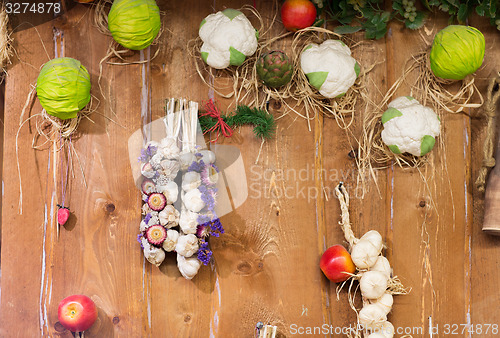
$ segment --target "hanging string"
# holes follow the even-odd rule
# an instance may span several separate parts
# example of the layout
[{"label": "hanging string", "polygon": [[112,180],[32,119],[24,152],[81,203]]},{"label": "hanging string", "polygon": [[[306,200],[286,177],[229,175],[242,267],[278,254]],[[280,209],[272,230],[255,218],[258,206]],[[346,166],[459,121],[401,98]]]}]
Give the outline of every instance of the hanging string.
[{"label": "hanging string", "polygon": [[[60,148],[61,152],[61,156],[60,157],[61,161],[60,166],[61,170],[61,207],[65,208],[65,198],[67,187],[69,171],[69,166],[70,160],[69,158],[70,154],[70,150],[68,153],[68,159],[66,163],[66,167],[65,174],[63,169],[64,165],[64,151],[65,147],[64,146],[66,141],[62,138],[61,133],[59,136],[61,146]],[[69,142],[71,142],[71,135],[69,138]]]},{"label": "hanging string", "polygon": [[212,132],[217,132],[217,136],[216,139],[211,141],[212,143],[216,143],[221,133],[226,137],[232,137],[233,131],[225,121],[221,115],[221,111],[216,105],[214,99],[210,99],[206,102],[204,102],[205,108],[205,112],[201,113],[200,117],[210,116],[209,117],[217,119],[217,123],[212,127],[206,130],[204,134]]}]

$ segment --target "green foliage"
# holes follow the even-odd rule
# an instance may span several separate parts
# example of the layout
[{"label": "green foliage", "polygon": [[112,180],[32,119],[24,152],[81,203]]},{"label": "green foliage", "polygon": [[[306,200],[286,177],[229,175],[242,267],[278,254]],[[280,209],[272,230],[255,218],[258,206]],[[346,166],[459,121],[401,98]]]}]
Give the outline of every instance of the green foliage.
[{"label": "green foliage", "polygon": [[[254,127],[253,131],[256,137],[265,139],[269,139],[273,137],[275,132],[275,123],[273,115],[269,114],[267,111],[256,108],[251,108],[244,105],[239,105],[232,115],[221,115],[223,119],[231,128],[244,125],[253,125]],[[200,116],[199,120],[203,132],[211,129],[217,124],[218,120],[215,118],[207,116]]]},{"label": "green foliage", "polygon": [[500,6],[497,0],[422,0],[423,4],[430,10],[438,9],[450,15],[450,23],[457,22],[461,24],[465,24],[468,18],[474,11],[479,15],[490,19],[491,25],[496,25],[499,30],[500,28],[500,23],[496,23],[496,20],[500,19]]},{"label": "green foliage", "polygon": [[[350,34],[363,30],[367,39],[379,39],[385,36],[387,29],[387,24],[394,19],[403,22],[406,28],[414,30],[418,29],[424,25],[427,15],[427,11],[440,11],[444,12],[450,15],[450,24],[457,22],[462,24],[466,23],[469,16],[475,12],[479,15],[489,19],[492,25],[495,25],[500,31],[500,4],[499,0],[419,0],[423,6],[417,6],[418,0],[392,0],[392,11],[387,11],[385,7],[385,1],[381,0],[324,0],[322,12],[326,13],[327,21],[334,22],[340,24],[333,30],[337,33],[342,34]],[[423,7],[425,11],[417,10],[417,7]]]}]

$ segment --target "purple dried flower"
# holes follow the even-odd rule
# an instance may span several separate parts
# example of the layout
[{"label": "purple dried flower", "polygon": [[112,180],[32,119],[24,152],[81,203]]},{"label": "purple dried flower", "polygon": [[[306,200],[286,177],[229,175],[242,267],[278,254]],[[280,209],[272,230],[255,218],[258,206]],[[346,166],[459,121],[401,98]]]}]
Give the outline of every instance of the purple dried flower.
[{"label": "purple dried flower", "polygon": [[140,244],[141,248],[144,249],[142,242],[143,234],[144,233],[139,233],[137,236],[137,240]]},{"label": "purple dried flower", "polygon": [[148,147],[144,149],[141,149],[141,155],[138,159],[140,163],[141,162],[145,163],[149,161],[154,154],[156,154],[157,150],[157,148],[156,146],[148,145]]},{"label": "purple dried flower", "polygon": [[195,161],[188,167],[188,171],[194,171],[199,173],[200,172],[204,169],[204,162],[200,160],[199,162]]},{"label": "purple dried flower", "polygon": [[212,255],[212,251],[209,249],[208,242],[204,241],[202,241],[200,246],[199,249],[197,257],[204,265],[206,265],[210,262]]},{"label": "purple dried flower", "polygon": [[147,225],[148,224],[150,219],[151,219],[152,216],[151,213],[147,213],[144,219],[144,221]]},{"label": "purple dried flower", "polygon": [[208,236],[209,236],[210,232],[210,228],[206,225],[198,225],[197,228],[196,236],[199,238],[204,238]]},{"label": "purple dried flower", "polygon": [[211,236],[218,237],[225,232],[219,218],[216,218],[210,222],[211,233],[210,234]]}]

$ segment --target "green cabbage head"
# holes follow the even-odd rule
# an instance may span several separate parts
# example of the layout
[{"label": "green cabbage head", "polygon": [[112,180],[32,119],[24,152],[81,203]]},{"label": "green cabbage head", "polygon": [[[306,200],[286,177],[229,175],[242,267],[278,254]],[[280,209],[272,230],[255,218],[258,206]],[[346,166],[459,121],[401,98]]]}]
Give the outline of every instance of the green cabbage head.
[{"label": "green cabbage head", "polygon": [[46,63],[42,68],[37,79],[36,89],[38,98],[43,108],[51,115],[63,119],[75,118],[78,112],[88,104],[91,98],[90,91],[91,87],[90,76],[86,68],[77,60],[67,57],[63,57],[54,59]]},{"label": "green cabbage head", "polygon": [[437,33],[434,39],[430,55],[430,62],[432,71],[436,76],[444,79],[457,80],[461,80],[470,74],[474,73],[482,64],[485,51],[485,38],[477,28],[459,25],[450,25]]},{"label": "green cabbage head", "polygon": [[108,15],[108,27],[115,41],[127,48],[133,50],[141,50],[149,46],[159,33],[161,25],[160,12],[155,0],[114,0]]}]

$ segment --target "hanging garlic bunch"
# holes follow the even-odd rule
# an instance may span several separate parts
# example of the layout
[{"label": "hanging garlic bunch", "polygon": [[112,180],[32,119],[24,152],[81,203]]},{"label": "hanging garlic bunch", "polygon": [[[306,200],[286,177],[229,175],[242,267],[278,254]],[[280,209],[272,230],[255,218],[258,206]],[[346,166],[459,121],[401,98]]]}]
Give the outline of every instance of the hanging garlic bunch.
[{"label": "hanging garlic bunch", "polygon": [[[348,208],[349,206],[349,195],[341,182],[335,190],[341,204],[342,216],[342,220],[340,223],[346,239],[349,242],[351,250],[351,257],[359,273],[354,278],[359,279],[359,286],[363,301],[363,307],[358,314],[358,322],[366,333],[366,337],[375,338],[392,338],[394,335],[394,326],[386,319],[393,306],[393,294],[406,294],[407,292],[397,277],[393,276],[390,264],[386,257],[381,254],[384,247],[382,237],[379,232],[372,230],[368,231],[359,239],[355,237],[350,225]],[[356,336],[361,336],[357,332]]]},{"label": "hanging garlic bunch", "polygon": [[207,236],[212,235],[217,236],[224,231],[215,211],[216,190],[215,186],[218,178],[218,169],[215,164],[215,154],[209,150],[199,150],[196,140],[198,125],[198,107],[190,106],[185,107],[182,113],[183,118],[182,125],[182,151],[179,157],[180,168],[183,172],[181,187],[181,197],[182,203],[179,221],[180,233],[176,246],[178,268],[185,278],[190,279],[196,275],[202,263],[207,266],[211,258],[212,253],[208,247]]},{"label": "hanging garlic bunch", "polygon": [[166,137],[159,142],[149,141],[141,151],[140,158],[142,179],[141,186],[143,203],[142,212],[144,216],[140,223],[138,239],[141,244],[145,258],[152,264],[159,266],[165,258],[165,252],[173,251],[178,244],[179,232],[173,229],[179,225],[180,212],[172,205],[178,200],[178,186],[174,181],[180,169],[178,158],[180,154],[180,150],[177,144],[181,125],[181,115],[174,112],[174,104],[167,105],[167,113],[164,119]]}]

